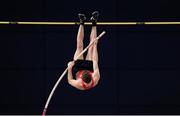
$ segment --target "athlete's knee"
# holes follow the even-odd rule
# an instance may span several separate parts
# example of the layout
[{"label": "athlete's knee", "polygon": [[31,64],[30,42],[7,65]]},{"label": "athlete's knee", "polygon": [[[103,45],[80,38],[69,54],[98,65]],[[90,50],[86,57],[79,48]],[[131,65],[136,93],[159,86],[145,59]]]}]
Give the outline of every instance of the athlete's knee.
[{"label": "athlete's knee", "polygon": [[77,47],[77,49],[82,50],[83,48],[83,42],[78,42]]}]

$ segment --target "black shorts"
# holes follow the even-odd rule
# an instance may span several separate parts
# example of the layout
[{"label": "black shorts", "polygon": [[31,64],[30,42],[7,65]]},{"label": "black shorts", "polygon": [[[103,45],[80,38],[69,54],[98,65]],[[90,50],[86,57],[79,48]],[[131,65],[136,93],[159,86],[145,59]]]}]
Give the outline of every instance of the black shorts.
[{"label": "black shorts", "polygon": [[74,78],[76,78],[76,73],[81,70],[88,70],[93,72],[93,62],[89,60],[79,60],[79,59],[75,61],[75,64],[72,68],[72,73]]}]

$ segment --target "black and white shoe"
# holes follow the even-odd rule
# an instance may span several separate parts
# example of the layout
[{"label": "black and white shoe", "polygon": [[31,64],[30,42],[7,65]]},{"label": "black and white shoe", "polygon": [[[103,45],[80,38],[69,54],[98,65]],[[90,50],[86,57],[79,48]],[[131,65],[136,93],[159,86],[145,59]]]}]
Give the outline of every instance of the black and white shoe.
[{"label": "black and white shoe", "polygon": [[79,20],[81,25],[82,24],[83,25],[86,19],[85,15],[83,14],[78,14]]},{"label": "black and white shoe", "polygon": [[92,24],[96,25],[97,20],[98,20],[99,13],[100,12],[96,11],[92,13],[92,18],[91,16],[90,20],[92,23]]}]

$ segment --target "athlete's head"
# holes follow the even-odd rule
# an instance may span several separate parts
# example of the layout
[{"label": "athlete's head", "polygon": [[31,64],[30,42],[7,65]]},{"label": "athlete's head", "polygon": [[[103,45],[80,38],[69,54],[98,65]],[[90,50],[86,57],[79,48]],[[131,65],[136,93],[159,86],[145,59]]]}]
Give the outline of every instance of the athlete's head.
[{"label": "athlete's head", "polygon": [[90,72],[86,70],[84,70],[82,74],[82,79],[86,84],[87,82],[87,84],[91,82],[91,77],[92,79]]},{"label": "athlete's head", "polygon": [[90,83],[92,79],[91,74],[91,72],[87,70],[83,70],[82,75],[82,77],[81,77],[84,82],[88,84],[89,83]]}]

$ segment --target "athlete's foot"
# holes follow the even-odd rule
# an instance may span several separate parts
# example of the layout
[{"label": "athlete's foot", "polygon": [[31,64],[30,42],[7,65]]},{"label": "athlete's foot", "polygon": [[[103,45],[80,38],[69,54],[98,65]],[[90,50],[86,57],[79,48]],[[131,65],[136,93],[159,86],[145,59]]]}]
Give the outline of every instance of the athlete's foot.
[{"label": "athlete's foot", "polygon": [[84,23],[86,19],[85,15],[83,14],[78,14],[79,20],[81,25],[84,25]]},{"label": "athlete's foot", "polygon": [[95,26],[97,22],[99,14],[99,13],[100,12],[96,11],[92,13],[92,18],[91,16],[90,21],[93,23],[91,24]]}]

